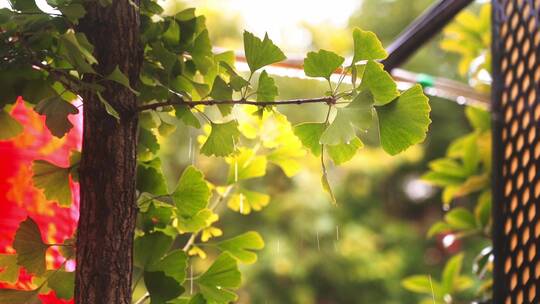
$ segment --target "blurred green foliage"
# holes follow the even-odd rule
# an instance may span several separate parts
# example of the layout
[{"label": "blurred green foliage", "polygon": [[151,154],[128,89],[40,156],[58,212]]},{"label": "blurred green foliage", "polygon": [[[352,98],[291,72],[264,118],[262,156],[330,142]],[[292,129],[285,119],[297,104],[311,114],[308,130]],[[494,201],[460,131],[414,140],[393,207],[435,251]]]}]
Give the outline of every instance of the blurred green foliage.
[{"label": "blurred green foliage", "polygon": [[[239,303],[419,303],[423,297],[403,289],[401,281],[412,274],[429,273],[435,284],[446,284],[443,273],[445,262],[457,248],[464,247],[480,250],[483,245],[458,241],[450,248],[444,247],[440,239],[426,238],[430,225],[443,217],[440,197],[434,189],[417,182],[431,160],[445,156],[447,147],[452,140],[468,133],[469,127],[462,106],[437,98],[430,98],[432,123],[426,143],[394,158],[389,158],[378,148],[371,148],[379,138],[361,138],[367,146],[349,163],[339,168],[330,168],[330,178],[334,185],[339,204],[337,208],[329,205],[326,197],[320,188],[319,177],[310,170],[319,166],[318,160],[310,155],[303,159],[301,172],[291,180],[275,165],[269,165],[267,175],[263,178],[249,181],[250,187],[269,194],[273,198],[262,212],[252,212],[248,215],[228,212],[222,216],[220,227],[229,237],[251,229],[257,229],[265,239],[266,247],[259,254],[258,262],[241,270],[246,276],[239,294]],[[391,1],[365,0],[350,19],[350,27],[358,26],[376,32],[385,46],[434,1],[427,0],[417,1],[397,0]],[[165,175],[175,182],[186,163],[195,162],[205,171],[210,181],[226,179],[227,167],[203,156],[195,160],[197,154],[189,151],[195,146],[196,137],[187,140],[188,128],[178,128],[173,135],[160,139]],[[411,70],[451,78],[464,79],[457,69],[460,57],[444,51],[439,47],[442,35],[438,35],[415,55],[404,67]],[[207,16],[212,39],[216,45],[231,46],[240,45],[240,23],[236,17],[233,22],[226,22],[231,18],[205,6],[203,10]],[[350,48],[348,36],[351,29],[306,26],[313,38],[311,47],[341,51]],[[308,97],[321,95],[327,90],[324,82],[275,76],[281,99],[302,95]],[[324,119],[324,105],[306,105],[301,112],[294,106],[284,106],[279,109],[293,122]],[[466,273],[471,267],[470,257],[460,261],[462,273]],[[413,195],[420,191],[425,195]],[[461,202],[468,202],[466,196]]]}]

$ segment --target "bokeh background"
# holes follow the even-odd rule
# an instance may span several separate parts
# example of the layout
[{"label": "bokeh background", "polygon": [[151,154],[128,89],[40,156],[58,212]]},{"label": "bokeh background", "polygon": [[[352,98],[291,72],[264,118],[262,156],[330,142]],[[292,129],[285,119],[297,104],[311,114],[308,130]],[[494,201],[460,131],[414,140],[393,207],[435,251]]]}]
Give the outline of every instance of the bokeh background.
[{"label": "bokeh background", "polygon": [[[448,100],[431,98],[433,122],[426,142],[390,159],[377,145],[378,138],[362,138],[367,145],[353,160],[339,167],[330,167],[330,180],[334,185],[339,207],[332,206],[320,186],[319,160],[310,156],[303,158],[300,174],[290,179],[276,166],[269,165],[267,176],[252,182],[251,187],[270,194],[272,198],[269,205],[261,211],[247,215],[221,210],[220,228],[229,236],[255,229],[260,232],[266,243],[257,263],[244,267],[245,278],[238,303],[418,303],[422,298],[402,288],[401,281],[407,276],[420,273],[439,277],[445,262],[463,246],[481,246],[481,244],[462,244],[460,240],[443,244],[442,237],[427,239],[426,233],[430,226],[443,216],[439,190],[419,180],[429,161],[444,156],[448,143],[471,130],[464,116],[464,107]],[[198,13],[206,16],[211,39],[215,45],[227,49],[242,50],[242,29],[262,35],[266,32],[289,56],[301,56],[308,51],[323,48],[348,56],[351,49],[351,29],[357,27],[375,32],[386,46],[411,22],[435,1],[427,0],[377,0],[303,1],[197,0],[197,1],[165,1],[166,12],[173,13],[188,7],[196,7]],[[223,182],[227,169],[223,163],[191,153],[189,130],[181,127],[169,137],[160,139],[165,172],[172,186],[186,165],[194,161],[212,181]],[[460,56],[440,49],[443,34],[439,34],[418,52],[401,68],[467,82],[468,76],[458,71]],[[320,96],[325,92],[326,84],[315,80],[280,77],[276,79],[281,98]],[[292,123],[307,119],[320,120],[324,117],[325,106],[314,105],[300,111],[294,105],[279,108]],[[478,2],[467,9],[477,12],[482,3]],[[466,260],[464,272],[470,272],[471,262]]]},{"label": "bokeh background", "polygon": [[[399,304],[418,303],[423,298],[404,289],[400,282],[408,276],[421,273],[439,277],[445,263],[451,255],[463,248],[482,248],[483,244],[442,241],[443,237],[426,238],[429,226],[443,217],[439,190],[421,181],[420,177],[427,169],[428,161],[444,156],[448,144],[454,139],[470,131],[462,105],[439,98],[431,98],[432,122],[425,144],[410,148],[407,152],[391,158],[377,147],[378,138],[362,137],[366,145],[353,160],[341,166],[329,168],[329,177],[334,187],[339,206],[332,206],[320,187],[320,161],[310,155],[301,159],[300,173],[289,179],[278,166],[269,165],[267,176],[251,181],[250,188],[270,194],[271,202],[261,211],[244,215],[229,211],[224,203],[220,208],[221,220],[218,225],[228,238],[251,229],[259,231],[267,244],[256,264],[243,266],[244,282],[239,293],[239,303],[275,304],[282,303],[312,304],[379,303]],[[323,48],[348,56],[352,47],[351,30],[355,27],[374,31],[386,46],[411,22],[435,1],[428,0],[341,0],[337,1],[309,0],[283,0],[265,1],[243,0],[165,0],[164,5],[170,14],[189,7],[196,7],[198,14],[206,15],[212,44],[225,49],[242,50],[242,30],[246,29],[261,37],[265,32],[290,56],[302,56],[308,51]],[[42,128],[43,120],[21,105],[14,112],[16,118],[36,122],[26,127],[34,137],[19,138],[10,143],[1,143],[3,185],[20,185],[16,190],[6,188],[0,196],[0,209],[2,213],[0,245],[10,244],[17,223],[29,212],[44,215],[38,219],[40,227],[51,232],[47,237],[52,240],[61,239],[72,234],[77,216],[77,203],[70,211],[45,202],[42,194],[32,189],[18,189],[29,184],[16,180],[17,176],[29,179],[31,174],[17,173],[30,167],[31,160],[45,158],[60,164],[67,162],[69,149],[80,147],[80,130],[74,130],[67,141],[57,142]],[[195,162],[212,182],[223,183],[226,178],[227,164],[195,153],[197,136],[184,126],[168,136],[159,138],[163,168],[170,186],[175,184],[184,168]],[[441,49],[441,33],[414,55],[402,68],[412,71],[468,82],[471,76],[459,70],[462,57]],[[320,96],[326,91],[326,84],[318,81],[284,77],[276,77],[281,99]],[[299,111],[297,106],[284,106],[279,109],[293,123],[324,118],[325,106],[309,105]],[[51,227],[51,217],[60,215],[68,221],[61,227]],[[9,161],[8,152],[18,154],[20,165]],[[480,0],[467,9],[477,12],[482,4]],[[466,259],[464,272],[470,271],[472,263]],[[16,193],[33,197],[16,200]],[[20,151],[29,151],[25,157]],[[24,205],[25,200],[33,203]],[[4,251],[11,252],[9,246]]]}]

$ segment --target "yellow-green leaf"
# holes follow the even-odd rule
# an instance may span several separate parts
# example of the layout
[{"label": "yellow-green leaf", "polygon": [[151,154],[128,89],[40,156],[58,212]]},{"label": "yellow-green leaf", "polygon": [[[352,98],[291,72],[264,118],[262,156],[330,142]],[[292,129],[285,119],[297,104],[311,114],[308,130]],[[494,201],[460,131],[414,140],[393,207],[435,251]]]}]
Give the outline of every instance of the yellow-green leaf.
[{"label": "yellow-green leaf", "polygon": [[344,61],[344,58],[332,52],[324,50],[320,50],[317,52],[309,52],[304,60],[304,71],[307,76],[314,77],[322,77],[329,80],[331,75],[339,68]]},{"label": "yellow-green leaf", "polygon": [[264,242],[261,236],[256,231],[250,231],[243,234],[227,240],[218,243],[217,245],[220,249],[229,253],[240,262],[247,264],[254,264],[257,260],[257,254],[252,251],[256,250],[260,250],[264,248]]},{"label": "yellow-green leaf", "polygon": [[44,190],[45,197],[49,200],[55,200],[62,206],[67,207],[71,205],[72,201],[72,195],[69,180],[70,168],[65,168],[59,167],[47,161],[41,160],[37,160],[33,162],[33,173],[34,171],[33,179],[35,186]]},{"label": "yellow-green leaf", "polygon": [[353,32],[354,54],[352,62],[353,64],[359,61],[364,60],[372,60],[385,59],[388,55],[381,42],[373,32],[368,31],[364,31],[358,28],[354,28]]},{"label": "yellow-green leaf", "polygon": [[212,128],[209,136],[206,141],[201,148],[201,153],[210,156],[210,155],[221,156],[227,156],[231,154],[235,151],[235,144],[238,140],[241,133],[238,129],[238,125],[237,121],[233,120],[225,123],[212,123],[211,126]]}]

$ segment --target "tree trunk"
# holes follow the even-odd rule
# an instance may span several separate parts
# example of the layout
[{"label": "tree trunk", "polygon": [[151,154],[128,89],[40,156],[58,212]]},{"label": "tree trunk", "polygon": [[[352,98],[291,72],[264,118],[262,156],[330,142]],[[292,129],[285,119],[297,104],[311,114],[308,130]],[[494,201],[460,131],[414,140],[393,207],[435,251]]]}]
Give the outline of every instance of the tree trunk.
[{"label": "tree trunk", "polygon": [[[86,91],[82,95],[84,106],[84,124],[82,157],[80,168],[81,204],[77,235],[77,258],[75,299],[76,303],[131,303],[132,248],[137,211],[135,198],[137,138],[136,96],[126,88],[110,81],[99,83],[107,88],[102,95],[120,114],[121,118],[120,122],[108,114],[95,93]],[[138,79],[142,59],[139,41],[139,12],[126,0],[113,0],[111,5],[105,7],[99,6],[98,1],[86,2],[87,15],[80,22],[79,28],[94,46],[94,54],[99,63],[95,70],[102,75],[107,75],[117,66],[130,79],[130,83],[135,83]]]}]

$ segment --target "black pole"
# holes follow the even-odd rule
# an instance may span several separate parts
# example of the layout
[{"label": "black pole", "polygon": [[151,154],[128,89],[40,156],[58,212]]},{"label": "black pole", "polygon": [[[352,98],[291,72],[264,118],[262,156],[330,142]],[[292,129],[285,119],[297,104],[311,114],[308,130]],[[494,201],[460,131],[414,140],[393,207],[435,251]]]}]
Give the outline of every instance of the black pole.
[{"label": "black pole", "polygon": [[429,8],[406,28],[392,43],[387,49],[389,56],[383,62],[386,70],[390,71],[394,68],[398,67],[428,41],[434,36],[464,8],[475,0],[440,0]]}]

